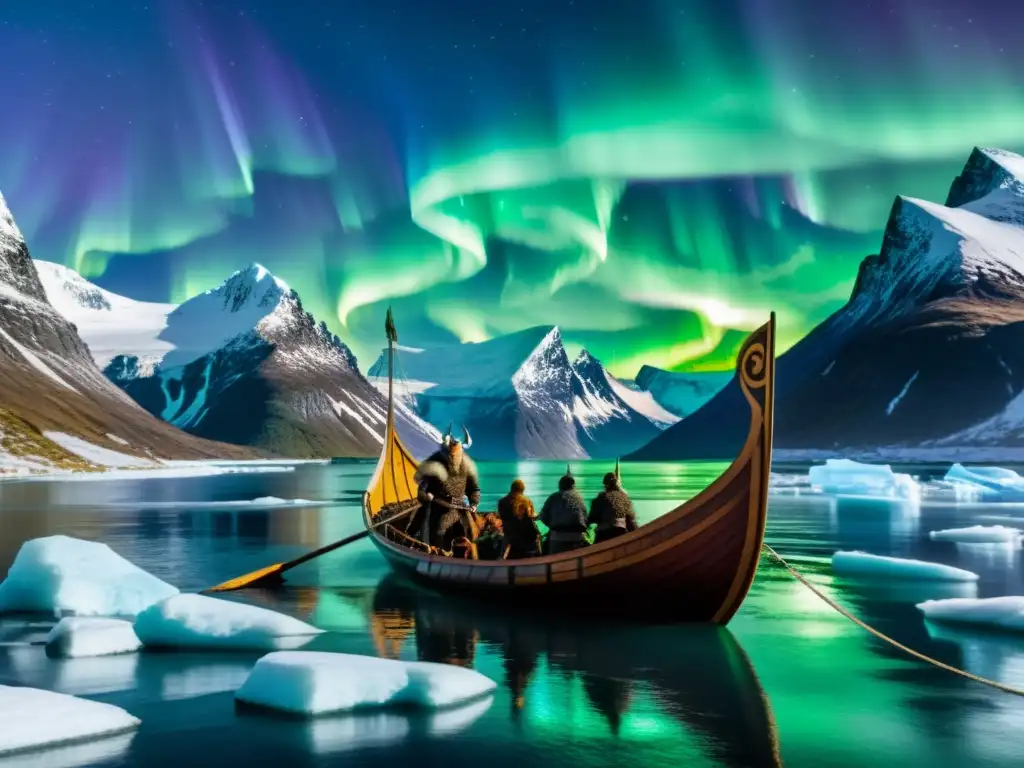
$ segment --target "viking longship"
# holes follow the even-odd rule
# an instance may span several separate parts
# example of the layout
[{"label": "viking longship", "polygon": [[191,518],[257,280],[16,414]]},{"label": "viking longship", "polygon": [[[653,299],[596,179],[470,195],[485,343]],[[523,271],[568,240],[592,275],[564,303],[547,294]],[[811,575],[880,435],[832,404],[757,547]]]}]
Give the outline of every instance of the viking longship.
[{"label": "viking longship", "polygon": [[394,379],[397,332],[389,309],[385,326],[388,342],[388,402],[386,432],[378,464],[363,496],[363,519],[371,539],[394,570],[433,590],[539,610],[641,619],[647,621],[728,623],[747,595],[757,570],[764,536],[771,454],[775,354],[775,316],[747,338],[738,356],[734,378],[742,392],[750,414],[749,429],[739,455],[721,475],[697,496],[633,531],[604,542],[568,552],[521,559],[480,560],[456,557],[429,547],[391,522],[418,507],[415,477],[418,463],[396,433]]}]

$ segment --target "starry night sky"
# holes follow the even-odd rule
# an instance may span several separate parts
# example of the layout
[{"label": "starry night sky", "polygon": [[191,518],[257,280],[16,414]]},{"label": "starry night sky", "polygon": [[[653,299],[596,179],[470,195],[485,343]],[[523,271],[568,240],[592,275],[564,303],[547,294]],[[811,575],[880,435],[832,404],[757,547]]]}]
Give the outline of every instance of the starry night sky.
[{"label": "starry night sky", "polygon": [[166,0],[3,0],[0,11],[0,186],[36,257],[64,263],[108,289],[140,299],[176,302],[212,287],[249,262],[260,261],[299,291],[305,306],[347,340],[367,366],[381,347],[383,307],[393,304],[403,344],[479,340],[538,324],[560,324],[570,346],[584,345],[621,375],[631,377],[642,362],[685,371],[728,366],[743,333],[778,311],[783,345],[791,344],[848,298],[860,258],[877,250],[891,200],[898,193],[940,201],[974,145],[1024,150],[1024,4],[993,0],[841,0],[493,0]]}]

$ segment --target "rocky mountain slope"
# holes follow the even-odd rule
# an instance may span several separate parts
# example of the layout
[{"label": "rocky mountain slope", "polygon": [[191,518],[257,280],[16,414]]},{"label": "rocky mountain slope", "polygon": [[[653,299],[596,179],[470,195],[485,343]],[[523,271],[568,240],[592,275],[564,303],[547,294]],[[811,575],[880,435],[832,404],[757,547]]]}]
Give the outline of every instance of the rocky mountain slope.
[{"label": "rocky mountain slope", "polygon": [[[1018,446],[1024,437],[1024,277],[1024,158],[1001,150],[975,148],[943,205],[906,197],[895,199],[879,253],[863,260],[850,301],[778,360],[775,446],[780,449],[854,451],[881,446],[912,447]],[[732,456],[741,443],[748,416],[735,380],[698,411],[634,455],[646,459]]]},{"label": "rocky mountain slope", "polygon": [[103,376],[73,324],[52,307],[24,239],[4,201],[0,195],[0,407],[5,415],[0,429],[7,438],[0,437],[5,456],[32,461],[33,451],[42,446],[59,462],[67,459],[68,450],[57,446],[89,444],[137,457],[193,459],[212,458],[254,458],[257,454],[252,451],[196,439],[152,417]]},{"label": "rocky mountain slope", "polygon": [[[39,265],[55,305],[78,324],[97,361],[105,363],[105,374],[148,412],[193,435],[260,449],[293,458],[319,458],[333,456],[376,457],[381,449],[387,402],[360,373],[350,349],[303,309],[298,293],[257,263],[233,274],[221,285],[177,306],[134,301],[98,288],[65,267]],[[400,407],[396,426],[410,449],[421,456],[435,447],[440,435],[413,414]]]},{"label": "rocky mountain slope", "polygon": [[[643,444],[679,419],[656,403],[649,393],[634,390],[607,373],[600,361],[583,350],[574,362],[569,359],[558,328],[544,325],[484,342],[438,346],[428,350],[399,347],[396,374],[404,401],[426,420],[443,430],[449,423],[467,425],[473,438],[472,454],[480,459],[503,460],[518,458],[612,458]],[[382,390],[386,385],[386,359],[383,354],[367,373]]]}]

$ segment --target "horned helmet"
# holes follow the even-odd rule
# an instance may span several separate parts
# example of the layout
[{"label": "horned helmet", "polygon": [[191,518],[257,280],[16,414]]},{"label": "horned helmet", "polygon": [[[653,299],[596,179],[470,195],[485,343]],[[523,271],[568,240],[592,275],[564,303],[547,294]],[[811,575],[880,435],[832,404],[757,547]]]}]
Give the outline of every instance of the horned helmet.
[{"label": "horned helmet", "polygon": [[464,437],[461,441],[452,435],[452,423],[450,422],[446,431],[443,436],[441,444],[446,448],[450,447],[453,444],[460,444],[463,450],[467,450],[471,447],[472,443],[471,435],[465,425],[461,425]]}]

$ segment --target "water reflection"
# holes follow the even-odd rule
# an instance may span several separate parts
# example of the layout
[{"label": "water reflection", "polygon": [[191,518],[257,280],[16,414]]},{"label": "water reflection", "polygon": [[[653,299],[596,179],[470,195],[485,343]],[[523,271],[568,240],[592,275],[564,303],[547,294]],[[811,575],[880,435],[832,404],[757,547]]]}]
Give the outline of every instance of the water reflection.
[{"label": "water reflection", "polygon": [[[441,598],[407,585],[396,576],[386,577],[376,589],[359,593],[350,589],[343,597],[368,613],[369,633],[379,654],[396,659],[410,638],[415,638],[416,659],[473,667],[483,647],[499,653],[514,720],[551,716],[540,711],[531,714],[531,691],[543,666],[549,676],[566,676],[579,684],[591,710],[601,716],[609,734],[628,736],[626,722],[636,695],[652,696],[664,716],[679,722],[699,742],[705,755],[721,765],[779,766],[778,746],[769,704],[745,653],[727,630],[711,627],[635,627],[536,621],[523,615],[507,616],[476,605]],[[633,730],[640,731],[646,726],[638,717]]]}]

